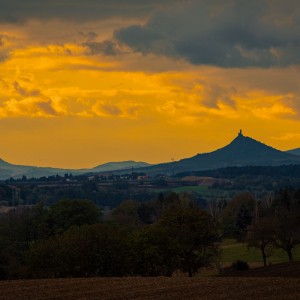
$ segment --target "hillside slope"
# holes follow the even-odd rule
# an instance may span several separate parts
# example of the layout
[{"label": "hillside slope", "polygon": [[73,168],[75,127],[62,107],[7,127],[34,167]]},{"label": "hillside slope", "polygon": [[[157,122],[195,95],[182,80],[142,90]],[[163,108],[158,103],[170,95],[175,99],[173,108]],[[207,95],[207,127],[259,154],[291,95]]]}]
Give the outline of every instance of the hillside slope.
[{"label": "hillside slope", "polygon": [[132,168],[132,167],[136,169],[141,167],[150,166],[149,164],[142,162],[129,161],[121,162],[112,162],[97,166],[97,167],[89,169],[65,169],[46,167],[27,166],[23,165],[17,165],[11,164],[1,159],[0,160],[0,180],[4,180],[11,177],[16,178],[20,178],[25,175],[28,178],[36,177],[36,178],[45,176],[62,175],[71,173],[74,175],[89,173],[102,172],[113,170],[121,170],[125,168]]},{"label": "hillside slope", "polygon": [[119,162],[111,162],[89,169],[81,169],[77,170],[39,167],[14,165],[6,162],[0,159],[0,179],[6,179],[10,177],[20,178],[24,175],[28,177],[38,177],[55,175],[57,174],[62,175],[67,173],[71,173],[75,175],[87,173],[113,172],[116,173],[126,173],[131,172],[132,168],[138,169],[139,172],[144,172],[150,175],[161,174],[171,175],[176,173],[194,171],[209,170],[237,166],[274,166],[296,164],[300,164],[300,156],[285,152],[280,151],[244,135],[240,132],[236,138],[231,143],[224,147],[209,153],[198,154],[192,157],[175,162],[152,165],[142,162],[129,161]]},{"label": "hillside slope", "polygon": [[209,153],[198,154],[190,158],[183,159],[179,161],[171,163],[155,165],[155,166],[144,169],[142,170],[150,174],[155,174],[160,173],[169,174],[189,171],[206,170],[230,167],[233,166],[274,166],[294,164],[300,164],[300,157],[295,155],[280,151],[244,135],[240,132],[236,138],[231,143],[224,147]]},{"label": "hillside slope", "polygon": [[297,149],[293,149],[286,151],[285,152],[289,154],[296,155],[300,156],[300,148],[295,148]]}]

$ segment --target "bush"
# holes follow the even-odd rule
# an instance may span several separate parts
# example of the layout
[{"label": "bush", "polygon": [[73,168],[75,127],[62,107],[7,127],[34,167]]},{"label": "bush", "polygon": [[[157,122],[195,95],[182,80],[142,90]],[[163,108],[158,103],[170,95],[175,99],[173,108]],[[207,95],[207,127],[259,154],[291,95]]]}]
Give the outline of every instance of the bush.
[{"label": "bush", "polygon": [[233,263],[232,264],[232,268],[240,271],[247,270],[249,269],[249,266],[247,262],[241,261],[239,260]]}]

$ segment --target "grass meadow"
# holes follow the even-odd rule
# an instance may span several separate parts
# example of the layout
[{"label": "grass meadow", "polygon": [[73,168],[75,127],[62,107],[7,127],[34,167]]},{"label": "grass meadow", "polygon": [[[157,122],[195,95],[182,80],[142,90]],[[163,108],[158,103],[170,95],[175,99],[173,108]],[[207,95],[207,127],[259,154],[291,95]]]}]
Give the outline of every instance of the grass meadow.
[{"label": "grass meadow", "polygon": [[[225,264],[230,264],[238,260],[245,261],[251,264],[259,265],[260,263],[263,264],[261,251],[257,248],[249,248],[245,243],[239,243],[233,239],[225,240],[221,246],[222,252],[221,262]],[[281,263],[288,262],[288,258],[287,253],[280,249],[273,249],[271,252],[271,256],[267,258],[267,263],[270,264]],[[300,245],[293,250],[293,256],[295,261],[300,261]]]}]

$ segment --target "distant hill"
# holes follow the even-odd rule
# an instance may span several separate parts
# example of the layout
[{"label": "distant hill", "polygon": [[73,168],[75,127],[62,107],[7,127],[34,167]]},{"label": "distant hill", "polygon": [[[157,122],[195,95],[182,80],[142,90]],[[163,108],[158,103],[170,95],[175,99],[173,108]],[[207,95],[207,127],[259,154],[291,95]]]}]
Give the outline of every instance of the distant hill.
[{"label": "distant hill", "polygon": [[295,155],[297,149],[291,150],[287,152],[283,152],[262,143],[244,135],[240,132],[237,137],[233,139],[231,143],[224,147],[209,153],[198,154],[190,158],[183,159],[177,162],[165,163],[154,165],[150,165],[144,162],[129,161],[117,162],[111,162],[94,167],[90,169],[81,169],[77,170],[39,167],[14,165],[0,159],[0,179],[2,180],[10,177],[19,178],[24,175],[29,178],[55,175],[57,174],[62,175],[67,173],[71,173],[75,175],[89,173],[99,173],[103,172],[126,173],[131,172],[132,168],[136,169],[140,172],[144,172],[150,175],[163,174],[170,175],[178,173],[185,172],[217,169],[230,167],[257,166],[265,166],[296,165],[300,164],[300,155]]},{"label": "distant hill", "polygon": [[130,160],[131,161],[115,162],[111,162],[100,165],[93,168],[89,171],[96,172],[101,172],[108,171],[125,169],[134,168],[138,168],[151,166],[150,164],[143,162],[138,162]]},{"label": "distant hill", "polygon": [[0,180],[3,180],[11,177],[18,178],[25,176],[29,178],[32,177],[36,177],[49,176],[59,174],[64,174],[69,172],[71,170],[55,168],[41,167],[31,166],[19,165],[15,165],[7,162],[1,159],[0,160]]},{"label": "distant hill", "polygon": [[300,148],[295,148],[297,149],[294,149],[286,151],[284,152],[295,155],[300,156]]},{"label": "distant hill", "polygon": [[128,161],[120,162],[112,162],[103,164],[90,169],[65,169],[45,167],[28,166],[11,164],[1,159],[0,160],[0,180],[4,180],[11,177],[16,178],[20,178],[25,175],[28,178],[36,177],[36,178],[45,176],[62,175],[69,173],[76,175],[88,173],[105,172],[103,171],[120,170],[127,169],[132,167],[136,169],[142,167],[150,166],[150,164],[143,162]]},{"label": "distant hill", "polygon": [[182,172],[176,174],[176,177],[181,178],[189,176],[203,177],[222,178],[230,179],[239,177],[244,176],[253,177],[264,176],[274,178],[278,178],[282,177],[287,178],[300,178],[300,164],[294,165],[267,166],[252,166],[228,167],[224,168],[207,170],[191,171]]},{"label": "distant hill", "polygon": [[234,166],[274,166],[296,164],[300,164],[300,157],[292,154],[280,151],[244,135],[240,132],[236,138],[228,145],[211,153],[198,154],[190,158],[183,159],[179,161],[165,164],[159,164],[151,167],[139,169],[150,174],[172,174],[191,171],[209,170],[229,167]]}]

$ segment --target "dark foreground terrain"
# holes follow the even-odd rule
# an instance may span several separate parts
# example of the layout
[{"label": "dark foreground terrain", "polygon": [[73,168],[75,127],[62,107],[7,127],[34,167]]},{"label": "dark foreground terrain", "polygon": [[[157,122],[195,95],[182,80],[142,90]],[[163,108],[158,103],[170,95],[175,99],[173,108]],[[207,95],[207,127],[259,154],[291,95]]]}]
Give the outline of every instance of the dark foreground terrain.
[{"label": "dark foreground terrain", "polygon": [[300,278],[266,277],[257,278],[253,277],[204,278],[198,277],[192,278],[182,277],[164,278],[166,277],[148,278],[141,278],[126,277],[122,278],[61,279],[8,281],[0,282],[0,299],[12,300],[21,299],[23,300],[28,299],[32,300],[37,299],[80,299],[84,300],[95,299],[99,299],[103,300],[110,299],[172,299],[256,299],[300,299]]},{"label": "dark foreground terrain", "polygon": [[296,262],[292,263],[282,263],[266,266],[268,267],[263,267],[253,268],[245,271],[241,271],[233,270],[232,268],[228,268],[224,270],[224,272],[223,276],[228,277],[283,277],[288,277],[299,278],[300,280],[300,262]]}]

